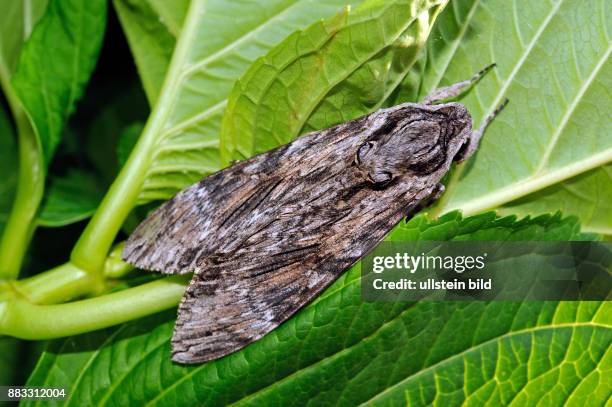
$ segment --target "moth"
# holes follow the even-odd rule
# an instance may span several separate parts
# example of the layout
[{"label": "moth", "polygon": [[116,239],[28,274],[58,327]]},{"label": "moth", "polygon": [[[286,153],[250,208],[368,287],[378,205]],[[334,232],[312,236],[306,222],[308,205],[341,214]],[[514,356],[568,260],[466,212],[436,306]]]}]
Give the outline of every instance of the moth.
[{"label": "moth", "polygon": [[383,239],[389,230],[419,205],[437,197],[444,190],[440,182],[454,161],[464,160],[474,153],[486,126],[505,103],[486,119],[478,130],[473,131],[471,115],[461,103],[434,103],[458,95],[478,80],[493,64],[466,81],[432,92],[421,104],[407,103],[383,109],[328,129],[307,134],[288,144],[238,163],[209,176],[179,193],[148,216],[130,236],[122,254],[123,259],[137,267],[169,274],[195,273],[180,304],[172,341],[172,359],[181,363],[200,363],[227,355],[266,335],[312,299]]}]

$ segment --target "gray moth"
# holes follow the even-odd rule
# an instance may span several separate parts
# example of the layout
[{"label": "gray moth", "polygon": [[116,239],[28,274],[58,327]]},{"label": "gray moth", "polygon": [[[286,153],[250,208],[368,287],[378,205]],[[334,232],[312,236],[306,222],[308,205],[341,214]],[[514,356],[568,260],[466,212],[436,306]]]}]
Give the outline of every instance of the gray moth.
[{"label": "gray moth", "polygon": [[478,80],[492,65],[465,81],[433,92],[420,103],[406,103],[383,109],[331,128],[306,134],[288,144],[238,163],[207,177],[179,193],[148,216],[130,236],[122,254],[123,259],[137,267],[169,274],[195,273],[180,304],[172,341],[172,360],[182,363],[200,363],[227,355],[266,335],[311,300],[384,238],[386,233],[418,206],[437,198],[443,190],[441,180],[454,162],[464,160],[474,153],[486,126],[505,103],[484,121],[479,129],[473,131],[471,114],[461,103],[433,103],[458,95]]}]

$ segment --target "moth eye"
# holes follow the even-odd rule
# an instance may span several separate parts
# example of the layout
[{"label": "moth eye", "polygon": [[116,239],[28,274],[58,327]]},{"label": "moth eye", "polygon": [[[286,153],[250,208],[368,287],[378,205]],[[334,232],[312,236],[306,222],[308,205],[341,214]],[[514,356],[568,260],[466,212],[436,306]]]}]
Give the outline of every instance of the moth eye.
[{"label": "moth eye", "polygon": [[364,158],[368,151],[369,151],[374,147],[374,143],[370,141],[363,143],[359,148],[356,155],[356,162],[359,164]]}]

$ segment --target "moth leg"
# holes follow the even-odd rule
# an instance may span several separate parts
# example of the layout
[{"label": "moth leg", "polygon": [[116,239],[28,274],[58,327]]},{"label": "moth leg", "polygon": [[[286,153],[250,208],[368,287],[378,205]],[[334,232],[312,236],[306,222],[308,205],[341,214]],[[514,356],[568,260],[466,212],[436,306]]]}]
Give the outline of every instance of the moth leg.
[{"label": "moth leg", "polygon": [[484,68],[472,76],[470,79],[459,82],[452,85],[434,90],[423,99],[422,104],[428,105],[451,98],[458,96],[467,90],[478,81],[489,71],[497,65],[493,63]]},{"label": "moth leg", "polygon": [[444,193],[445,189],[445,185],[441,183],[438,183],[434,189],[431,194],[427,199],[431,202],[436,200],[440,198],[440,196]]},{"label": "moth leg", "polygon": [[463,161],[467,158],[471,156],[478,147],[480,141],[483,136],[485,131],[488,126],[493,120],[505,107],[510,100],[506,98],[501,104],[497,106],[493,112],[486,116],[477,130],[473,131],[469,138],[467,146],[464,146],[461,150],[456,156],[455,161]]}]

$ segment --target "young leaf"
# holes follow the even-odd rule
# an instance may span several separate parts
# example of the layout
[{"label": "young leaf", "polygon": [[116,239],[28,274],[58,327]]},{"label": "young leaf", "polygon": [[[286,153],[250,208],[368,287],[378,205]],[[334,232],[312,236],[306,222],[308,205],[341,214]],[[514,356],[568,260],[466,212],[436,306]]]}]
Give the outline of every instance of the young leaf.
[{"label": "young leaf", "polygon": [[48,165],[59,142],[65,122],[81,95],[97,60],[103,37],[106,19],[106,1],[96,0],[85,2],[78,0],[51,0],[44,16],[38,23],[21,52],[16,70],[12,78],[12,84],[30,119],[38,137],[45,165]]},{"label": "young leaf", "polygon": [[[523,403],[602,405],[609,395],[609,349],[612,342],[612,325],[610,304],[606,302],[477,302],[365,303],[361,300],[359,267],[353,267],[318,299],[270,334],[239,352],[210,363],[187,367],[171,363],[169,342],[174,322],[170,312],[106,330],[54,342],[41,358],[28,382],[30,386],[70,386],[68,405],[125,405],[129,404],[174,405],[286,405],[303,404],[305,399],[316,405],[398,404],[425,405],[437,400],[442,406],[490,400],[499,406],[513,399]],[[421,216],[397,227],[389,238],[396,240],[512,240],[581,239],[576,218],[561,219],[560,214],[516,221],[513,217],[497,218],[491,213],[464,219],[457,213],[451,213],[434,222]]]},{"label": "young leaf", "polygon": [[446,1],[420,1],[399,0],[386,2],[370,1],[365,3],[353,13],[313,25],[306,30],[294,33],[264,57],[255,62],[248,71],[236,84],[232,92],[224,118],[221,137],[222,155],[225,165],[233,159],[243,159],[286,143],[303,132],[324,128],[363,115],[381,105],[404,77],[424,44],[434,20]]},{"label": "young leaf", "polygon": [[[404,95],[424,95],[432,89],[462,80],[490,62],[496,62],[498,67],[484,78],[461,100],[474,116],[476,125],[507,97],[511,102],[490,126],[475,158],[453,174],[435,213],[441,213],[458,208],[469,214],[497,207],[604,165],[612,160],[612,123],[607,110],[611,100],[608,90],[612,87],[611,41],[609,35],[612,31],[612,5],[606,0],[587,0],[578,7],[572,1],[503,1],[458,0],[453,2],[440,16],[427,47],[427,60],[420,75],[411,75]],[[541,208],[552,211],[561,208],[562,204]],[[600,192],[609,198],[611,190],[608,186]],[[612,227],[609,215],[605,229]]]},{"label": "young leaf", "polygon": [[73,223],[91,216],[97,207],[102,197],[103,193],[98,181],[93,174],[88,173],[81,170],[72,169],[63,177],[51,177],[44,199],[37,217],[37,222],[40,226],[53,227],[58,227]]}]

